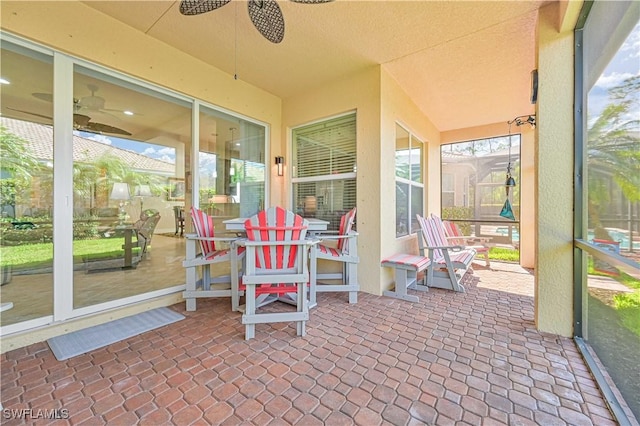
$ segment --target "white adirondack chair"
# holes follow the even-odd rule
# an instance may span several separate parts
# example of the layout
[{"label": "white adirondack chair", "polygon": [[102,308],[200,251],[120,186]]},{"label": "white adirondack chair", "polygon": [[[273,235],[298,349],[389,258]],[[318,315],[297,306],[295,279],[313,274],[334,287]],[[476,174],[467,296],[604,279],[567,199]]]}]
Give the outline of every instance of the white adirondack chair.
[{"label": "white adirondack chair", "polygon": [[[245,290],[245,304],[242,322],[245,326],[245,340],[255,337],[255,325],[262,323],[285,322],[296,322],[297,335],[304,336],[306,332],[305,326],[309,316],[309,304],[307,298],[307,287],[309,282],[308,259],[308,251],[317,241],[305,239],[309,223],[297,214],[279,207],[272,207],[246,220],[245,227],[247,239],[238,240],[237,244],[246,248],[245,269],[240,281],[240,290]],[[290,294],[295,296],[296,311],[291,311],[290,306],[280,312],[262,312],[263,299],[268,296],[275,296],[280,300],[286,301]]]},{"label": "white adirondack chair", "polygon": [[[359,259],[357,252],[357,232],[352,230],[355,219],[356,211],[355,207],[341,217],[338,235],[316,234],[322,241],[312,248],[310,266],[311,272],[310,301],[311,307],[316,306],[316,292],[349,292],[349,303],[357,303],[357,296],[359,289],[357,273],[357,266]],[[317,263],[318,259],[340,262],[342,266],[342,273],[317,274]],[[340,280],[342,284],[333,284],[321,282],[318,280]],[[327,242],[334,242],[329,246]]]},{"label": "white adirondack chair", "polygon": [[462,278],[469,269],[476,254],[476,250],[458,245],[451,245],[447,240],[443,224],[440,218],[434,215],[427,218],[416,215],[422,231],[418,233],[419,250],[422,256],[429,257],[430,264],[427,270],[426,281],[426,286],[448,289],[461,292],[466,291],[461,283]]},{"label": "white adirondack chair", "polygon": [[489,254],[490,248],[486,243],[491,239],[484,237],[475,237],[463,235],[456,223],[452,221],[442,220],[448,242],[454,245],[459,245],[476,250],[477,255],[483,255],[487,267],[489,268],[490,266]]},{"label": "white adirondack chair", "polygon": [[[238,237],[215,237],[213,219],[201,210],[191,207],[191,217],[197,234],[186,234],[186,255],[182,266],[186,268],[186,291],[183,292],[183,296],[186,300],[186,311],[196,311],[196,299],[206,297],[231,297],[234,308],[239,304],[238,278],[239,276],[238,267],[244,255],[245,249],[234,244]],[[230,263],[230,274],[221,275],[212,277],[211,266],[216,266],[225,263]],[[215,243],[225,243],[230,246],[226,248],[218,248]],[[198,279],[197,268],[202,268],[202,277]],[[199,253],[196,246],[200,248]]]}]

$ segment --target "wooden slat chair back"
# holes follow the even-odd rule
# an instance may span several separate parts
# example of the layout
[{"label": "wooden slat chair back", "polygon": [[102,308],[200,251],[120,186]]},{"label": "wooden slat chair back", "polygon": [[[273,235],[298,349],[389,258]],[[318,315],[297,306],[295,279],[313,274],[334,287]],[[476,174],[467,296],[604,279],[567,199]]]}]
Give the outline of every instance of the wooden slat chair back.
[{"label": "wooden slat chair back", "polygon": [[[305,335],[306,322],[309,318],[309,307],[307,299],[307,287],[309,280],[308,261],[308,250],[315,242],[306,238],[308,222],[298,215],[280,207],[272,207],[250,218],[245,221],[246,239],[240,240],[238,244],[246,247],[245,269],[240,282],[240,290],[245,290],[245,304],[242,322],[245,326],[245,336],[247,340],[255,337],[255,325],[262,323],[285,322],[296,322],[297,335]],[[265,296],[273,295],[283,301],[292,302],[287,296],[294,295],[296,308],[295,313],[290,310],[264,313],[259,309]]]},{"label": "wooden slat chair back", "polygon": [[486,266],[490,267],[489,253],[490,247],[484,244],[489,239],[485,238],[473,237],[463,235],[456,223],[448,220],[443,220],[443,222],[445,233],[450,244],[463,246],[466,248],[471,248],[475,250],[478,255],[482,255],[484,257]]},{"label": "wooden slat chair back", "polygon": [[463,246],[450,244],[447,239],[442,221],[438,216],[432,215],[427,218],[416,215],[418,221],[420,225],[421,230],[418,234],[419,249],[422,256],[427,256],[431,262],[427,270],[426,279],[426,285],[430,287],[436,287],[454,290],[455,291],[464,291],[461,281],[465,273],[469,270],[476,253],[474,249],[465,249]]},{"label": "wooden slat chair back", "polygon": [[[353,229],[356,213],[355,207],[341,217],[338,235],[321,234],[317,235],[322,241],[311,249],[311,273],[310,302],[311,308],[317,304],[316,297],[316,292],[349,292],[349,303],[357,303],[357,296],[359,289],[357,270],[359,259],[357,251],[357,233]],[[330,273],[318,274],[317,269],[317,259],[341,262],[342,272],[338,273]],[[322,282],[318,280],[340,281],[340,284]],[[332,246],[327,244],[333,242]]]},{"label": "wooden slat chair back", "polygon": [[[203,211],[191,206],[191,217],[196,234],[190,233],[186,235],[186,255],[182,265],[186,268],[186,289],[182,296],[186,299],[186,307],[188,311],[196,310],[196,299],[203,297],[231,297],[233,306],[238,306],[240,293],[238,289],[238,281],[239,277],[238,266],[244,255],[244,248],[238,247],[233,243],[239,238],[215,237],[215,232],[213,219]],[[220,265],[228,262],[230,266],[230,273],[212,277],[211,268],[222,269],[226,270],[226,266]],[[230,247],[224,248],[217,247],[216,243],[224,243]],[[198,279],[197,268],[202,268],[202,277]]]}]

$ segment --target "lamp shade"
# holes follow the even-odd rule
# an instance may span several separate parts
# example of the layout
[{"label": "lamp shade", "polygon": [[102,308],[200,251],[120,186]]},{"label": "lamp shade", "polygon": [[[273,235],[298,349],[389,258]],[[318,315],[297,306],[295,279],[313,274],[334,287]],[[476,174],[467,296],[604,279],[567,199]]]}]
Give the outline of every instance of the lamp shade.
[{"label": "lamp shade", "polygon": [[118,182],[114,183],[110,197],[111,199],[116,200],[130,200],[129,184],[122,182]]},{"label": "lamp shade", "polygon": [[147,197],[151,196],[152,195],[151,190],[149,185],[136,185],[135,189],[134,190],[134,196]]}]

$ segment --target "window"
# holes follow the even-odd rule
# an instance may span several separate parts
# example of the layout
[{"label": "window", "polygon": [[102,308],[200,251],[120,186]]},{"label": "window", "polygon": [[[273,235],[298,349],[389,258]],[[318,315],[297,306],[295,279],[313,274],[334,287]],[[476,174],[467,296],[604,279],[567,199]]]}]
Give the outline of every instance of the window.
[{"label": "window", "polygon": [[[610,380],[599,384],[606,394],[612,383],[616,388],[610,406],[619,424],[633,423],[633,416],[640,418],[640,365],[637,360],[640,349],[640,284],[637,267],[622,268],[624,257],[630,266],[639,260],[640,244],[638,237],[640,233],[640,126],[637,119],[640,108],[640,63],[638,59],[638,44],[640,40],[640,5],[636,2],[594,2],[584,6],[588,13],[584,27],[576,29],[576,86],[580,101],[575,106],[583,123],[576,123],[577,174],[582,178],[576,183],[576,216],[578,238],[585,243],[579,247],[589,256],[578,255],[576,272],[576,338],[583,338],[591,356],[595,355],[599,363],[591,362],[591,368],[597,370],[602,366]],[[593,248],[612,252],[609,259],[591,255]]]},{"label": "window", "polygon": [[441,201],[442,207],[453,207],[455,204],[454,176],[454,175],[450,173],[443,173],[441,181],[442,193],[442,199]]},{"label": "window", "polygon": [[328,230],[338,230],[341,216],[356,205],[356,113],[349,114],[296,128],[292,132],[293,148],[293,201],[295,210],[305,217],[313,217],[329,221]]},{"label": "window", "polygon": [[506,199],[505,186],[507,166],[511,161],[512,174],[518,184],[511,189],[508,197],[516,218],[519,219],[520,197],[520,134],[441,145],[442,187],[441,191],[442,207],[441,215],[443,219],[458,220],[458,224],[464,235],[491,236],[493,242],[519,247],[518,221],[506,220],[499,216]]},{"label": "window", "polygon": [[422,169],[423,143],[400,125],[396,125],[396,150],[395,163],[396,185],[396,237],[403,236],[415,231],[419,228],[416,218],[416,214],[423,214],[423,197],[424,190]]}]

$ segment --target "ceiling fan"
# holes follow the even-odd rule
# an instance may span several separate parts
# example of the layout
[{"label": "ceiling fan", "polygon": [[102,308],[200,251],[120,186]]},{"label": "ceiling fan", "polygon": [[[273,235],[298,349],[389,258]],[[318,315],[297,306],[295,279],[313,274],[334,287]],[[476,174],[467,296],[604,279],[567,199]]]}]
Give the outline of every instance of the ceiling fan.
[{"label": "ceiling fan", "polygon": [[[91,117],[81,112],[88,112],[86,113],[97,112],[107,114],[111,111],[116,112],[122,112],[121,110],[105,108],[105,99],[94,94],[99,88],[92,84],[88,85],[91,95],[83,97],[79,99],[73,98],[74,108],[73,121],[75,130],[83,130],[96,133],[107,133],[130,136],[130,132],[117,127],[102,123],[91,121]],[[53,102],[53,95],[49,93],[43,93],[37,92],[32,94],[35,98],[49,102]],[[7,109],[47,119],[52,120],[52,117],[18,109],[7,107]]]},{"label": "ceiling fan", "polygon": [[[283,15],[279,6],[276,0],[248,0],[248,12],[253,24],[260,33],[267,39],[273,43],[279,43],[283,40],[285,28]],[[182,0],[179,7],[180,13],[184,15],[199,15],[220,8],[232,0]],[[334,0],[290,0],[297,3],[312,4],[327,3]]]}]

